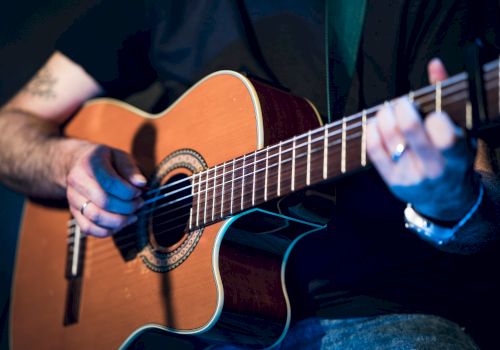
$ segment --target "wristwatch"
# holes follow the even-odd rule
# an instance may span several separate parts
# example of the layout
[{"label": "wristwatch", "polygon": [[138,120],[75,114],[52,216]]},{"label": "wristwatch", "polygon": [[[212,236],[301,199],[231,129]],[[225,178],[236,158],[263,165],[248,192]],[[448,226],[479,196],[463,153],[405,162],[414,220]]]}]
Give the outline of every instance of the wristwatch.
[{"label": "wristwatch", "polygon": [[452,226],[448,227],[437,224],[417,212],[409,202],[404,210],[405,226],[406,228],[415,232],[423,239],[429,241],[438,245],[442,245],[452,240],[455,234],[461,227],[465,225],[470,218],[474,215],[481,203],[484,195],[483,185],[480,183],[478,198],[471,208],[460,221]]}]

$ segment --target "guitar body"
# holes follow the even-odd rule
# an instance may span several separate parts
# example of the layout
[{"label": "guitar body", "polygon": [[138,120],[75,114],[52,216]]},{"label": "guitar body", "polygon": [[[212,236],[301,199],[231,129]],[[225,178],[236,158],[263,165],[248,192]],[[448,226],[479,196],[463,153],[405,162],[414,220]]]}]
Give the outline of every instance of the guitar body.
[{"label": "guitar body", "polygon": [[[146,220],[139,235],[145,242],[137,251],[121,249],[119,236],[102,239],[87,236],[81,248],[82,266],[80,275],[68,278],[68,260],[75,246],[68,250],[68,221],[72,218],[64,205],[28,201],[19,239],[12,295],[10,328],[12,349],[113,349],[124,347],[139,333],[150,328],[162,329],[174,333],[199,335],[213,341],[235,342],[255,348],[268,347],[279,341],[286,331],[290,320],[290,308],[284,279],[287,256],[300,236],[319,227],[256,210],[192,231],[185,230],[172,242],[161,244],[155,239],[155,225]],[[64,130],[67,135],[118,148],[133,154],[143,172],[160,184],[168,183],[175,176],[190,176],[195,172],[227,161],[318,126],[319,119],[313,107],[306,101],[260,83],[253,82],[234,72],[222,71],[203,79],[166,111],[157,115],[149,115],[120,102],[104,99],[90,102],[71,121]],[[264,223],[264,232],[254,231],[250,223]]]}]

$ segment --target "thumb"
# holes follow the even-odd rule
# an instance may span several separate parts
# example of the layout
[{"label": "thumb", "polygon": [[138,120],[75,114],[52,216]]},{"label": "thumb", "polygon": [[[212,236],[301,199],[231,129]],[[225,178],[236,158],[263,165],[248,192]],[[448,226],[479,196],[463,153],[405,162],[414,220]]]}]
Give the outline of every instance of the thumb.
[{"label": "thumb", "polygon": [[431,84],[435,84],[439,81],[442,81],[448,78],[448,74],[442,62],[439,58],[433,58],[428,64],[427,68],[429,83]]},{"label": "thumb", "polygon": [[137,187],[141,187],[146,186],[147,180],[141,172],[131,157],[126,153],[119,150],[113,150],[113,158],[116,169],[119,174],[133,185]]}]

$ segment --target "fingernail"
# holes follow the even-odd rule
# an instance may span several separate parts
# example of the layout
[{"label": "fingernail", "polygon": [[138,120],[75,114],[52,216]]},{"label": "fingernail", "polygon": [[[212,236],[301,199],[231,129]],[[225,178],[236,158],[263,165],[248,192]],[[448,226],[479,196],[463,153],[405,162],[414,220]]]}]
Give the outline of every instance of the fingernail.
[{"label": "fingernail", "polygon": [[132,183],[137,186],[140,187],[144,186],[147,182],[147,180],[143,175],[139,174],[134,174],[132,178]]}]

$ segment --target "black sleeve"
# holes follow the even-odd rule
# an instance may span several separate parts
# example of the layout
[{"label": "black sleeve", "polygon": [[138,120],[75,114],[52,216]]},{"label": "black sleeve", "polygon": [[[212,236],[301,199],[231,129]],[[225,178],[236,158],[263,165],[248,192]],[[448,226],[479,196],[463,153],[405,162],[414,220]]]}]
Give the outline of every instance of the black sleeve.
[{"label": "black sleeve", "polygon": [[498,33],[500,21],[498,0],[484,0],[479,3],[474,3],[474,0],[448,0],[439,2],[419,1],[411,1],[409,6],[408,15],[404,22],[406,23],[406,33],[404,50],[408,64],[408,74],[412,90],[428,85],[427,72],[427,64],[433,57],[439,57],[444,63],[450,75],[454,75],[463,72],[465,68],[464,60],[465,56],[464,48],[476,39],[480,39],[485,44],[487,61],[492,60],[498,56],[491,56],[491,51],[497,51],[500,47]]},{"label": "black sleeve", "polygon": [[104,89],[107,95],[118,98],[122,98],[134,92],[145,88],[155,80],[156,76],[149,59],[149,52],[151,40],[151,32],[149,25],[148,7],[145,1],[136,0],[132,1],[103,0],[78,19],[59,39],[56,44],[56,49],[84,68]]}]

